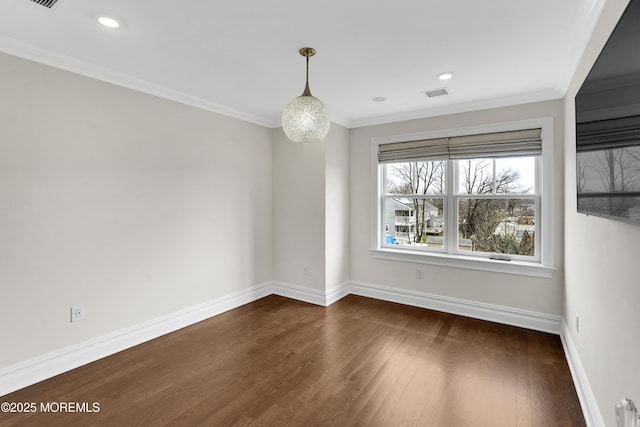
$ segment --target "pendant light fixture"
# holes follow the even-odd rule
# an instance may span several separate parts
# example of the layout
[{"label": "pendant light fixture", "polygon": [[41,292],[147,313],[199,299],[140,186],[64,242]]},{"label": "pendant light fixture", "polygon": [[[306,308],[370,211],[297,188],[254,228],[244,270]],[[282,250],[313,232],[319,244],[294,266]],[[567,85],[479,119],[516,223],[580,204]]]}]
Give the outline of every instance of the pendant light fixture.
[{"label": "pendant light fixture", "polygon": [[300,55],[306,57],[306,85],[302,95],[291,100],[287,105],[283,111],[282,118],[282,126],[286,135],[291,141],[296,142],[310,143],[322,141],[326,136],[330,127],[330,119],[328,110],[324,103],[317,98],[311,95],[309,87],[309,58],[315,55],[315,49],[309,47],[305,47],[299,50]]}]

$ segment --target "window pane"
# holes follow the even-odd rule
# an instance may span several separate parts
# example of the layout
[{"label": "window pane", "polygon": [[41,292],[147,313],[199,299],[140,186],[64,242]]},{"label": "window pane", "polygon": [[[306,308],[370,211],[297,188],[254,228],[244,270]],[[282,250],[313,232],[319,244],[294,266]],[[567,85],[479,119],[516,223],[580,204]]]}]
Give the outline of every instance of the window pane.
[{"label": "window pane", "polygon": [[458,161],[458,192],[461,194],[489,194],[493,193],[494,177],[494,164],[493,159],[471,159],[467,160],[462,160]]},{"label": "window pane", "polygon": [[445,171],[445,161],[426,161],[424,162],[412,162],[394,163],[385,165],[386,170],[386,174],[385,190],[387,194],[443,194],[445,189],[444,187]]},{"label": "window pane", "polygon": [[390,231],[385,231],[384,243],[398,245],[416,245],[424,247],[442,248],[444,244],[444,221],[443,198],[402,198],[390,197],[385,199],[384,206],[384,229]]},{"label": "window pane", "polygon": [[535,182],[536,178],[535,174],[536,168],[535,156],[527,157],[501,158],[496,159],[496,165],[497,177],[503,181],[497,185],[497,193],[506,194],[533,194],[536,192],[535,187]]},{"label": "window pane", "polygon": [[528,157],[515,157],[492,159],[488,158],[463,160],[458,161],[458,194],[535,194],[535,156]]},{"label": "window pane", "polygon": [[534,199],[509,199],[466,198],[458,200],[458,217],[459,221],[458,250],[531,256],[535,256],[535,227],[536,219]]}]

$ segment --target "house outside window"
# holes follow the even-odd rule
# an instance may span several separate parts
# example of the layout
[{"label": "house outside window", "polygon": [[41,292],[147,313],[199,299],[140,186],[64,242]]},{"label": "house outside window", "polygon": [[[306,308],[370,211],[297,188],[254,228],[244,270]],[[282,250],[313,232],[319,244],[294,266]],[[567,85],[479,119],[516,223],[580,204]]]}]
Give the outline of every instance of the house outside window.
[{"label": "house outside window", "polygon": [[[506,124],[374,139],[373,146],[376,155],[372,160],[376,182],[376,206],[373,239],[373,255],[378,257],[549,277],[553,270],[551,232],[552,118]],[[396,225],[386,229],[385,224]]]}]

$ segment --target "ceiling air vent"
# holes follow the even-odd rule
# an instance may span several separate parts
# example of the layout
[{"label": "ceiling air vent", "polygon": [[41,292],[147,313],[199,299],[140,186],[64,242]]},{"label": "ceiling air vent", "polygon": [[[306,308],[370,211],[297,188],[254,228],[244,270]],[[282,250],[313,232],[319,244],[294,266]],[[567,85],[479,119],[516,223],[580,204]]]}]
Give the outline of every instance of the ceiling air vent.
[{"label": "ceiling air vent", "polygon": [[448,94],[448,92],[446,88],[440,88],[438,89],[430,90],[424,92],[427,97],[430,98],[446,95]]},{"label": "ceiling air vent", "polygon": [[58,0],[29,0],[37,4],[44,6],[48,8],[52,8]]}]

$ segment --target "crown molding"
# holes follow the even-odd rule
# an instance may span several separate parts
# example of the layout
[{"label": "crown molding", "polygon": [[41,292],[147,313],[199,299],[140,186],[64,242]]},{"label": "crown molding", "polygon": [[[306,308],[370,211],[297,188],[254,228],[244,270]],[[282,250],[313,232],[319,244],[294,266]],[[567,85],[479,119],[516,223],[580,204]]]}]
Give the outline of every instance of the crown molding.
[{"label": "crown molding", "polygon": [[550,89],[542,91],[484,100],[438,107],[420,110],[409,111],[400,113],[361,119],[351,121],[349,128],[356,128],[379,125],[410,120],[416,120],[433,117],[504,107],[530,103],[547,101],[560,99],[564,96],[558,89]]},{"label": "crown molding", "polygon": [[[66,56],[57,54],[11,38],[0,36],[0,51],[8,54],[70,72],[130,89],[226,116],[273,129],[281,127],[280,120],[253,114],[178,91],[125,74],[117,72]],[[590,0],[584,4],[584,12],[581,27],[586,29],[576,35],[567,65],[560,71],[565,74],[564,83],[559,87],[537,92],[425,109],[357,119],[352,119],[332,112],[332,122],[349,129],[385,124],[474,111],[563,98],[577,66],[585,50],[594,28],[602,12],[606,0]]]},{"label": "crown molding", "polygon": [[90,64],[86,62],[50,52],[7,37],[0,37],[0,52],[11,55],[59,69],[126,88],[201,109],[269,128],[280,127],[272,120],[194,96],[124,74]]}]

